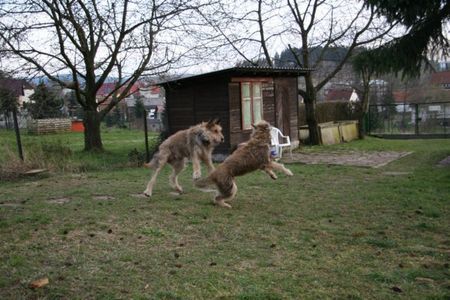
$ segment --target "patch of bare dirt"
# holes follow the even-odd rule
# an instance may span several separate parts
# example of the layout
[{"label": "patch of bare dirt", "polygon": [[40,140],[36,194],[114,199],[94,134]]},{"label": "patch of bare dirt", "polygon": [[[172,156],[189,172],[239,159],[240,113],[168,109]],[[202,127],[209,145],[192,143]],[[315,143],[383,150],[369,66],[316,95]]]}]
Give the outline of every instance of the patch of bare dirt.
[{"label": "patch of bare dirt", "polygon": [[9,207],[14,208],[19,207],[22,205],[19,203],[0,203],[0,207]]},{"label": "patch of bare dirt", "polygon": [[292,153],[292,160],[288,157],[282,159],[285,162],[298,162],[308,164],[321,164],[342,165],[346,165],[366,167],[378,168],[386,165],[391,162],[411,154],[412,152],[379,151],[368,152],[350,151],[352,152],[324,153]]},{"label": "patch of bare dirt", "polygon": [[148,198],[142,193],[140,194],[130,194],[131,197],[138,198]]},{"label": "patch of bare dirt", "polygon": [[439,166],[445,167],[449,167],[450,165],[450,156],[447,157],[439,162],[438,165]]},{"label": "patch of bare dirt", "polygon": [[390,172],[386,172],[382,173],[385,175],[392,176],[402,176],[411,174],[411,172],[403,172],[397,171],[394,171]]},{"label": "patch of bare dirt", "polygon": [[54,198],[47,200],[47,203],[56,204],[63,204],[67,203],[71,201],[71,199],[66,197],[61,197],[63,198]]},{"label": "patch of bare dirt", "polygon": [[108,195],[94,195],[93,198],[94,200],[107,201],[114,200],[116,199],[112,196]]}]

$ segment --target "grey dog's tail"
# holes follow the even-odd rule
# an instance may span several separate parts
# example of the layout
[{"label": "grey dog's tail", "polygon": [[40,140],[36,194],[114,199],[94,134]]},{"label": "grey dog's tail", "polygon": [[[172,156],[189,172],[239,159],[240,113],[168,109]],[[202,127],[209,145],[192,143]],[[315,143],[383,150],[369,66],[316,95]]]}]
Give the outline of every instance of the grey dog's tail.
[{"label": "grey dog's tail", "polygon": [[159,164],[159,152],[155,152],[157,153],[154,153],[150,162],[144,164],[145,167],[154,169],[158,168]]}]

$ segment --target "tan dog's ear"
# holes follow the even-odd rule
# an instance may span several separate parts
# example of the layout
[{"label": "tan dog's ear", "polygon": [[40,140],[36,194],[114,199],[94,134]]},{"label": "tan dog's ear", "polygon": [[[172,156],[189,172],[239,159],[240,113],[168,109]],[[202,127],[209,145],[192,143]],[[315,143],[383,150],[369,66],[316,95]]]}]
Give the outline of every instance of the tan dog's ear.
[{"label": "tan dog's ear", "polygon": [[221,121],[220,118],[216,118],[213,120],[214,124],[219,125]]}]

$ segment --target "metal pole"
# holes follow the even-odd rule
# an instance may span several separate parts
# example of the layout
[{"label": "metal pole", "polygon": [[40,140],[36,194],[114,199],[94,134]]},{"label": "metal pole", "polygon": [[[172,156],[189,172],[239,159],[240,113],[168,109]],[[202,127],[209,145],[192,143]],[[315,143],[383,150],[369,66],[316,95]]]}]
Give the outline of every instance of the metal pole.
[{"label": "metal pole", "polygon": [[144,108],[144,125],[145,139],[146,157],[146,162],[148,163],[150,160],[149,146],[148,141],[148,136],[147,119],[147,112]]},{"label": "metal pole", "polygon": [[415,135],[419,135],[419,109],[418,111],[419,107],[418,104],[415,104]]},{"label": "metal pole", "polygon": [[14,126],[16,137],[17,145],[20,159],[23,161],[24,161],[24,159],[22,147],[20,135],[20,132],[17,119],[17,110],[15,107],[12,112],[13,116]]}]

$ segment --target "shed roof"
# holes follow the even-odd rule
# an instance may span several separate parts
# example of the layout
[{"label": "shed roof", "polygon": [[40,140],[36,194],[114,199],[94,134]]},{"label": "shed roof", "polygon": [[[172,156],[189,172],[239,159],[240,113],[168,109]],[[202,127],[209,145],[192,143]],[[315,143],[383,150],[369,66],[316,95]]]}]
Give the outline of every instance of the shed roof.
[{"label": "shed roof", "polygon": [[242,66],[240,67],[234,67],[211,72],[188,76],[159,82],[158,85],[166,85],[170,84],[175,83],[212,77],[225,75],[234,76],[275,76],[279,77],[298,76],[303,76],[309,72],[313,69],[301,68],[295,68],[283,67],[273,68],[269,67],[249,66]]}]

